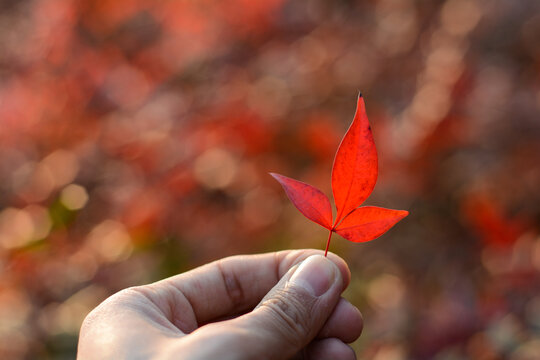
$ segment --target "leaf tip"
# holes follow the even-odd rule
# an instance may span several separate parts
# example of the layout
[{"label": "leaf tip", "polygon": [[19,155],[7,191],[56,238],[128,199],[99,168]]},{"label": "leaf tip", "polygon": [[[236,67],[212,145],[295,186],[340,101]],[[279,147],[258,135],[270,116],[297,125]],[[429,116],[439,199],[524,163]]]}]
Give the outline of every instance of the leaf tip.
[{"label": "leaf tip", "polygon": [[283,186],[285,186],[285,182],[286,182],[288,178],[280,174],[272,172],[267,173],[271,176],[279,183]]},{"label": "leaf tip", "polygon": [[396,223],[402,220],[410,214],[409,211],[405,210],[396,210],[397,213],[395,217],[397,219],[396,222]]}]

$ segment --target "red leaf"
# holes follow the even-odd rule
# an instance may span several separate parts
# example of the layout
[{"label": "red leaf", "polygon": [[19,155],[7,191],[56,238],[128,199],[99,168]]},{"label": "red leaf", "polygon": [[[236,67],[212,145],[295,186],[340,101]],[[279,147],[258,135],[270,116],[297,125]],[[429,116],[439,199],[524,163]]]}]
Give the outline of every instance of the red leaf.
[{"label": "red leaf", "polygon": [[326,246],[325,255],[327,254],[332,234],[336,232],[348,240],[355,242],[363,242],[372,240],[383,234],[399,221],[408,215],[408,211],[394,210],[370,206],[358,208],[367,198],[371,193],[375,185],[378,173],[377,154],[370,126],[367,117],[363,98],[360,93],[358,100],[356,113],[352,123],[340,144],[334,160],[332,172],[332,188],[338,215],[332,226],[332,213],[328,198],[319,190],[307,184],[276,174],[270,174],[281,183],[291,201],[306,217],[330,230]]},{"label": "red leaf", "polygon": [[335,230],[340,235],[346,239],[355,242],[366,242],[374,239],[380,236],[390,229],[395,224],[408,215],[408,211],[395,210],[371,206],[357,208],[342,221]]},{"label": "red leaf", "polygon": [[366,113],[364,100],[361,94],[358,98],[357,109],[353,122],[348,130],[341,143],[336,154],[333,166],[332,175],[332,186],[334,198],[337,210],[336,224],[354,209],[361,205],[371,193],[375,185],[378,173],[377,154],[371,130]]},{"label": "red leaf", "polygon": [[283,187],[288,197],[294,205],[304,216],[313,221],[330,230],[332,226],[332,212],[330,203],[326,195],[316,188],[308,184],[274,173],[270,173]]}]

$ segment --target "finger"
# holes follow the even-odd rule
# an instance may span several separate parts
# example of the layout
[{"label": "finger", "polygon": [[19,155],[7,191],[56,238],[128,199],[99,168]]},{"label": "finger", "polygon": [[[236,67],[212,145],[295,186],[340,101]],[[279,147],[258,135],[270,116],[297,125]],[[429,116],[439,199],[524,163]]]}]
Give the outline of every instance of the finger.
[{"label": "finger", "polygon": [[356,360],[356,355],[353,349],[349,346],[340,340],[335,338],[328,338],[321,340],[315,341],[308,346],[305,352],[307,359],[312,360]]},{"label": "finger", "polygon": [[[224,333],[234,333],[243,335],[230,340],[229,351],[235,351],[241,350],[242,358],[255,358],[262,353],[269,359],[278,359],[289,358],[310,343],[323,326],[335,307],[345,286],[345,282],[339,269],[334,262],[320,255],[313,255],[300,264],[297,269],[291,269],[280,281],[263,299],[254,311],[230,321],[224,322],[219,324]],[[207,327],[203,327],[194,332],[193,335],[204,335],[207,329],[215,328],[213,324]]]},{"label": "finger", "polygon": [[[236,256],[222,259],[185,273],[148,285],[156,301],[163,309],[171,320],[184,331],[189,332],[194,330],[198,324],[205,323],[219,317],[241,313],[252,309],[289,269],[311,255],[322,254],[322,251],[309,249],[307,250],[293,250],[257,255],[250,255]],[[328,258],[339,268],[343,282],[343,289],[348,285],[350,278],[350,272],[346,263],[340,258],[334,254],[328,252]]]},{"label": "finger", "polygon": [[349,302],[343,298],[341,298],[335,308],[333,312],[317,336],[317,338],[336,338],[346,343],[354,342],[361,334],[363,327],[363,319],[359,310]]}]

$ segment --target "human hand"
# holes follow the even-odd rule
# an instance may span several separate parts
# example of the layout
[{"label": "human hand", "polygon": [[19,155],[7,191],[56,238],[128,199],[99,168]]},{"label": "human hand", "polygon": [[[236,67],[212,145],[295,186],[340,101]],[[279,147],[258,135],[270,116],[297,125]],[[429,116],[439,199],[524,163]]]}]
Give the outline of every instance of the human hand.
[{"label": "human hand", "polygon": [[294,250],[273,253],[225,258],[152,284],[125,289],[107,299],[87,316],[81,328],[77,359],[221,359],[326,359],[347,360],[356,358],[353,350],[346,344],[356,340],[362,331],[362,318],[358,309],[339,296],[349,284],[350,274],[347,264],[339,257],[331,253],[325,259],[318,250]]}]

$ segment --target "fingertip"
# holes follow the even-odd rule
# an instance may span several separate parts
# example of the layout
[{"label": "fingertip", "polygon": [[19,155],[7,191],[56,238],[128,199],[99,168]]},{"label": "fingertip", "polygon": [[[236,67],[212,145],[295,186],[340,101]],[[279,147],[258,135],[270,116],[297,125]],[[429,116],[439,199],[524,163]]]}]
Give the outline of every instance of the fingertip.
[{"label": "fingertip", "polygon": [[341,298],[334,310],[317,336],[319,338],[337,338],[345,343],[349,343],[353,342],[359,338],[363,329],[363,318],[361,313],[357,308],[344,298]]},{"label": "fingertip", "polygon": [[328,258],[335,263],[338,267],[341,273],[343,281],[344,286],[343,290],[347,288],[350,282],[351,278],[351,272],[348,266],[348,265],[344,259],[332,252],[328,252]]},{"label": "fingertip", "polygon": [[[316,255],[324,256],[324,251],[315,249],[301,249],[297,250],[287,250],[274,253],[275,254],[278,270],[279,277],[281,277],[293,267],[299,264],[311,256]],[[343,283],[343,287],[342,291],[346,289],[350,282],[351,276],[350,270],[346,262],[341,257],[329,251],[327,258],[333,262],[339,269]]]},{"label": "fingertip", "polygon": [[[303,261],[292,275],[289,283],[303,287],[316,297],[320,297],[332,288],[334,284],[338,284],[342,281],[337,267],[334,262],[326,258],[319,254],[315,254]],[[339,297],[339,293],[334,290],[333,293]]]}]

